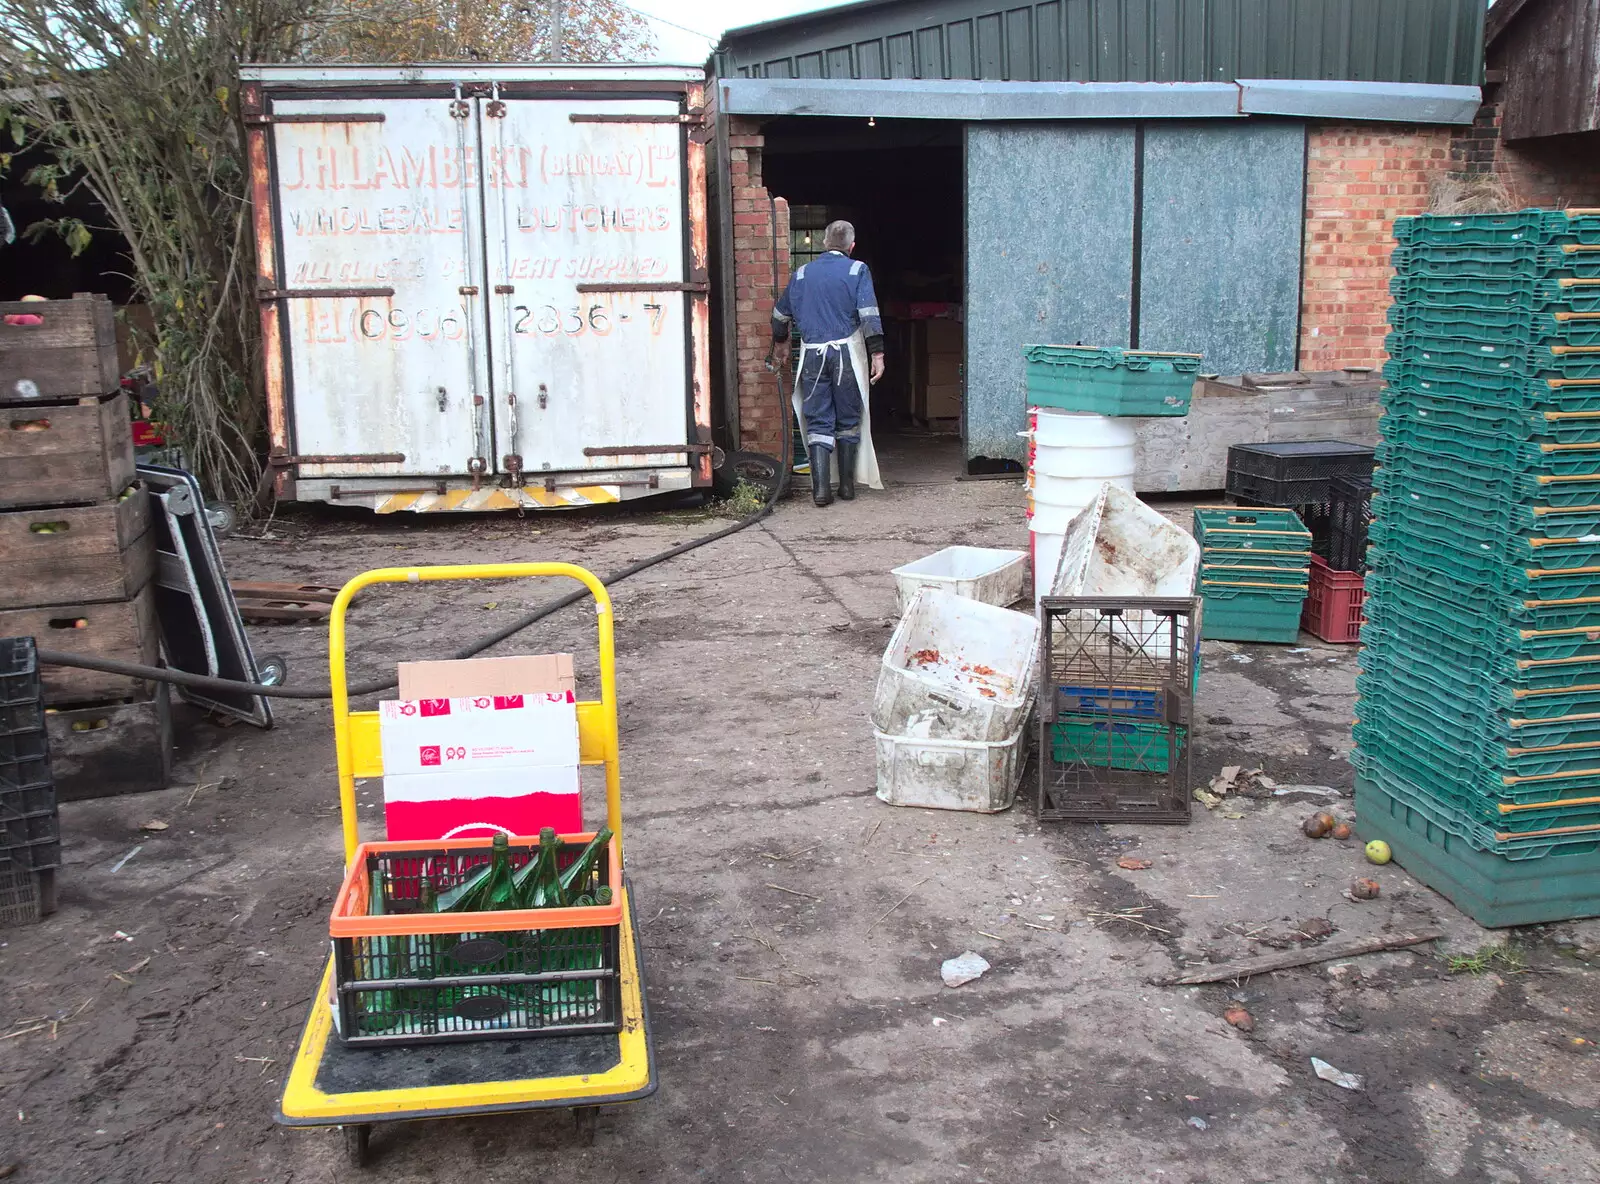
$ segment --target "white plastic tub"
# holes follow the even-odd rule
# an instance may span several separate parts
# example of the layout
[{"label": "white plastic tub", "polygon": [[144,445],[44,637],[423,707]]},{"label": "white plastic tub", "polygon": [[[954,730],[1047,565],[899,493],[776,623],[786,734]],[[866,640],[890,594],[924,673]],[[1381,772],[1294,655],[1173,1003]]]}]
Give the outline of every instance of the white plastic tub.
[{"label": "white plastic tub", "polygon": [[925,587],[940,589],[961,597],[1004,608],[1024,597],[1027,583],[1027,556],[1021,551],[963,546],[953,546],[892,570],[897,586],[900,612],[904,613],[919,590]]},{"label": "white plastic tub", "polygon": [[1062,537],[1075,517],[1096,499],[1107,481],[1133,494],[1136,435],[1133,421],[1091,414],[1077,414],[1032,407],[1029,431],[1022,434],[1029,439],[1029,524],[1033,539],[1035,601],[1048,593],[1063,552]]},{"label": "white plastic tub", "polygon": [[[1069,526],[1049,594],[1063,597],[1192,598],[1201,551],[1195,538],[1118,486],[1107,483],[1093,502]],[[1171,623],[1144,610],[1130,609],[1123,614],[1124,623],[1158,649],[1171,643]]]},{"label": "white plastic tub", "polygon": [[1053,596],[1104,596],[1150,598],[1191,597],[1201,550],[1193,537],[1116,484],[1106,482],[1094,500],[1071,524],[1050,586]]},{"label": "white plastic tub", "polygon": [[1025,762],[1026,717],[1014,735],[999,742],[973,742],[890,735],[875,730],[877,761],[877,797],[890,805],[991,813],[1006,810],[1013,804]]},{"label": "white plastic tub", "polygon": [[891,638],[883,658],[871,717],[877,730],[895,736],[916,735],[932,739],[995,742],[1011,738],[1033,703],[1038,656],[1039,628],[1036,617],[960,597],[939,589],[925,588],[917,592]]}]

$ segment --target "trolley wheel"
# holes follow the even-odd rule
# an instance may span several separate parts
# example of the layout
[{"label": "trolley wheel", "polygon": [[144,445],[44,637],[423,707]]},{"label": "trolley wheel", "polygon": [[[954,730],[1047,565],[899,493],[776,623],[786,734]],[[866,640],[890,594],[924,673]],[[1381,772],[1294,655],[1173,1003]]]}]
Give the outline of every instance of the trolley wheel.
[{"label": "trolley wheel", "polygon": [[787,474],[782,473],[779,461],[768,455],[756,452],[737,451],[727,453],[723,464],[713,471],[713,487],[721,497],[731,496],[740,480],[746,481],[760,488],[766,497],[771,497],[774,488],[781,490],[787,483]]},{"label": "trolley wheel", "polygon": [[257,676],[261,685],[276,687],[282,685],[287,680],[288,663],[285,657],[273,654],[259,658],[256,662]]},{"label": "trolley wheel", "polygon": [[370,1159],[370,1137],[372,1129],[371,1124],[355,1124],[341,1127],[347,1156],[352,1166],[359,1168],[368,1166]]},{"label": "trolley wheel", "polygon": [[592,1106],[574,1108],[572,1112],[574,1117],[577,1136],[579,1143],[584,1146],[592,1146],[595,1142],[599,1112],[599,1108]]},{"label": "trolley wheel", "polygon": [[233,506],[225,502],[217,501],[210,501],[205,504],[205,513],[214,535],[220,538],[225,538],[231,535],[237,526],[237,514]]}]

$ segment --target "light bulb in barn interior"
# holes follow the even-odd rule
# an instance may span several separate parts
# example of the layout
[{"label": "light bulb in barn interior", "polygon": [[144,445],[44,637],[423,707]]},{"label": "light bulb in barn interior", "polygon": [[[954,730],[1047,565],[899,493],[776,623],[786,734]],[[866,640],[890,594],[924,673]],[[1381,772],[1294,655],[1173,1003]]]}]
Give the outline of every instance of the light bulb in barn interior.
[{"label": "light bulb in barn interior", "polygon": [[806,233],[804,236],[804,245],[809,246],[812,240],[810,234]]},{"label": "light bulb in barn interior", "polygon": [[869,117],[868,122],[869,128],[875,128],[876,124],[875,117]]}]

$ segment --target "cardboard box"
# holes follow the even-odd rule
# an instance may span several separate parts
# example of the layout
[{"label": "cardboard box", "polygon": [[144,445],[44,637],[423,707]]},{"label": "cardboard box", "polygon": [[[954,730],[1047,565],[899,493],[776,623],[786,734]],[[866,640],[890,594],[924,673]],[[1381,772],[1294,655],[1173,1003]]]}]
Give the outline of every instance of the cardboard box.
[{"label": "cardboard box", "polygon": [[930,358],[936,355],[961,355],[965,353],[963,325],[958,321],[946,319],[931,319],[925,322],[926,344],[926,352]]},{"label": "cardboard box", "polygon": [[931,385],[926,389],[925,408],[925,418],[929,420],[959,418],[961,414],[962,392],[959,384],[940,386]]},{"label": "cardboard box", "polygon": [[489,771],[460,769],[384,776],[386,830],[390,841],[402,841],[486,837],[502,832],[515,836],[534,836],[547,825],[566,835],[583,831],[579,770],[576,764],[569,766],[506,768]]},{"label": "cardboard box", "polygon": [[574,693],[575,685],[572,654],[545,655],[399,663],[399,700],[443,699],[487,695]]},{"label": "cardboard box", "polygon": [[499,695],[464,698],[384,701],[379,704],[380,740],[386,776],[435,773],[450,770],[498,772],[505,769],[579,765],[579,748],[575,697],[570,693],[543,695]]},{"label": "cardboard box", "polygon": [[958,354],[929,355],[926,368],[926,382],[929,388],[954,385],[959,386],[962,379],[962,357]]}]

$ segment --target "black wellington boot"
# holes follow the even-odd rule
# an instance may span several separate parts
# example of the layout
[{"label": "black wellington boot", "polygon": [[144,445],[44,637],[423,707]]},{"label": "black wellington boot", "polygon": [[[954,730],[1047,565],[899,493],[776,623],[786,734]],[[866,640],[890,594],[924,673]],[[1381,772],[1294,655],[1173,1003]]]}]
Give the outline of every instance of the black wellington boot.
[{"label": "black wellington boot", "polygon": [[859,441],[849,441],[841,439],[837,442],[838,484],[838,496],[840,500],[854,500],[856,495],[855,484],[855,474],[859,445]]},{"label": "black wellington boot", "polygon": [[829,506],[833,501],[830,478],[830,463],[831,451],[826,445],[812,444],[809,448],[813,503],[818,507]]}]

